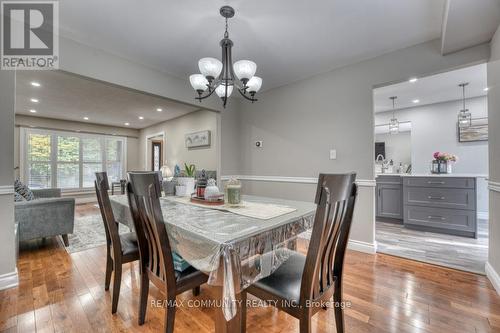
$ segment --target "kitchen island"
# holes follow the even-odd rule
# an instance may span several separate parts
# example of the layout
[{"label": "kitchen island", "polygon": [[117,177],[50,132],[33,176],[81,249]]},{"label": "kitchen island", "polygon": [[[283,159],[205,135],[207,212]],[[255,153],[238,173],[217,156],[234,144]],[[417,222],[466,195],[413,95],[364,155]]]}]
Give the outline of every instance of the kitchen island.
[{"label": "kitchen island", "polygon": [[477,234],[477,178],[487,177],[488,175],[466,174],[380,174],[376,178],[377,185],[376,194],[377,219],[387,222],[402,223],[405,228],[476,238]]}]

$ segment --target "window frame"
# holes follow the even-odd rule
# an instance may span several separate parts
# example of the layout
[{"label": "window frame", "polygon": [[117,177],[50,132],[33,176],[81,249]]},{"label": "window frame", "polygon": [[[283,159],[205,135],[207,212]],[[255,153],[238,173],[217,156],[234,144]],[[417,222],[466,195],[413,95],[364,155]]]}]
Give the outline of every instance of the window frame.
[{"label": "window frame", "polygon": [[[121,179],[125,176],[127,168],[127,141],[126,137],[121,136],[78,132],[74,131],[69,131],[45,129],[39,129],[20,127],[20,148],[19,152],[20,166],[20,178],[24,183],[28,183],[29,179],[29,165],[34,162],[29,160],[29,134],[50,135],[51,149],[49,165],[51,170],[51,183],[49,188],[58,188],[57,169],[58,164],[78,164],[79,174],[78,187],[64,188],[61,190],[64,192],[76,192],[93,191],[93,186],[83,187],[83,178],[84,164],[101,164],[101,170],[107,171],[107,139],[120,140],[122,144],[120,153],[122,157],[121,164]],[[76,162],[70,162],[58,161],[58,136],[75,137],[79,138],[79,160]],[[84,161],[83,156],[84,139],[98,139],[100,143],[101,155],[101,162]]]}]

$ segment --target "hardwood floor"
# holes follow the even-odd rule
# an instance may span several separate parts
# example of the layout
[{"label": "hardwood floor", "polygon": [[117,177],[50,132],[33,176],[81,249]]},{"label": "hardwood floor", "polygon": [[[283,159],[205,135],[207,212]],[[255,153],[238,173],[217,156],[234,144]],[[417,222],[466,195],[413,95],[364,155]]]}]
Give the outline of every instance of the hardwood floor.
[{"label": "hardwood floor", "polygon": [[[348,250],[344,280],[344,300],[352,305],[346,309],[346,332],[495,332],[500,332],[500,299],[486,277],[380,254],[370,255]],[[162,330],[164,310],[153,306],[153,300],[162,298],[152,285],[145,325],[137,326],[137,316],[139,276],[137,263],[124,265],[120,299],[117,315],[111,315],[111,292],[104,292],[105,246],[71,254],[66,253],[60,239],[49,239],[25,244],[20,251],[19,267],[20,287],[0,291],[0,332],[157,332]],[[205,284],[197,298],[187,291],[177,299],[185,302],[176,313],[175,332],[212,332],[214,328],[213,317],[214,309],[206,306],[189,307],[187,301],[199,301],[213,299],[213,289]],[[298,332],[298,320],[272,307],[257,307],[248,309],[247,332]],[[333,308],[320,312],[313,317],[313,332],[335,332]],[[95,208],[91,205],[77,207],[77,214],[84,214]]]}]

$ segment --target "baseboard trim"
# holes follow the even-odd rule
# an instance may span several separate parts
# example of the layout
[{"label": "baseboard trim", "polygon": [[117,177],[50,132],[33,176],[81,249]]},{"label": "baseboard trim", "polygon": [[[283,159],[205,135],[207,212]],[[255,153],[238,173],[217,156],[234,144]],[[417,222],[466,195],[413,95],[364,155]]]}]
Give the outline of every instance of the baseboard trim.
[{"label": "baseboard trim", "polygon": [[18,278],[18,273],[17,269],[13,272],[8,273],[1,275],[0,276],[0,290],[2,290],[12,288],[18,286],[19,283]]},{"label": "baseboard trim", "polygon": [[500,295],[500,277],[499,275],[491,265],[488,261],[485,265],[485,269],[486,275],[499,295]]},{"label": "baseboard trim", "polygon": [[485,220],[489,219],[489,213],[487,212],[477,212],[477,218],[480,219],[487,219]]},{"label": "baseboard trim", "polygon": [[376,253],[376,245],[375,243],[371,243],[354,240],[349,240],[348,245],[348,249],[356,251],[365,253],[374,254]]},{"label": "baseboard trim", "polygon": [[0,195],[9,195],[14,194],[14,186],[10,185],[0,185]]},{"label": "baseboard trim", "polygon": [[[245,181],[254,181],[277,182],[291,183],[312,184],[317,184],[317,178],[311,177],[293,177],[271,176],[267,176],[245,175],[228,175],[226,176],[221,176],[221,180],[226,181],[234,178]],[[371,180],[357,179],[356,184],[361,187],[375,187],[376,185],[375,180]]]}]

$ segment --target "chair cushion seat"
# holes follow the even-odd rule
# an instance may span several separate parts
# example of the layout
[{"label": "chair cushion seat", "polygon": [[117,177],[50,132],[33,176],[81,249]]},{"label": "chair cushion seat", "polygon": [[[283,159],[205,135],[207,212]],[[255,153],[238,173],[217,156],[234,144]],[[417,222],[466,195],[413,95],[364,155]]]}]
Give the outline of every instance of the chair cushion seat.
[{"label": "chair cushion seat", "polygon": [[138,252],[139,251],[138,246],[136,234],[133,232],[129,232],[131,233],[120,234],[120,238],[122,250],[122,254],[125,255],[133,254]]},{"label": "chair cushion seat", "polygon": [[270,294],[275,295],[283,299],[298,303],[300,298],[300,293],[302,277],[306,259],[304,255],[292,251],[290,257],[271,275],[256,282],[248,288],[248,292],[252,293],[252,289],[256,288],[264,291]]},{"label": "chair cushion seat", "polygon": [[179,281],[188,278],[192,277],[197,274],[204,274],[192,266],[190,266],[182,271],[175,270],[174,272],[175,272],[176,281]]}]

